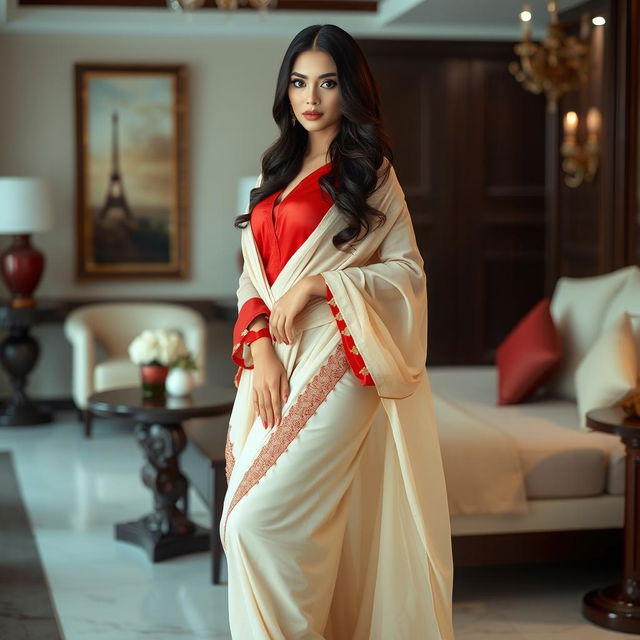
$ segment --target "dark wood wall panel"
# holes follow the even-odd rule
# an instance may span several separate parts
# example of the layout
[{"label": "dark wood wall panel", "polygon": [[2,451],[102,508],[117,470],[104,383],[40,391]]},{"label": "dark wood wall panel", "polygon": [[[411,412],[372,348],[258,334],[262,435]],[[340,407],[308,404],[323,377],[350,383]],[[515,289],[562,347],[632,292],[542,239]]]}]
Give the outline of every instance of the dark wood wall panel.
[{"label": "dark wood wall panel", "polygon": [[[606,16],[606,25],[593,30],[589,71],[586,83],[560,99],[558,114],[549,115],[546,157],[549,170],[547,177],[548,197],[547,289],[561,276],[590,276],[604,273],[628,264],[640,264],[638,246],[640,237],[634,195],[637,189],[638,135],[638,88],[640,68],[640,0],[590,0],[563,13],[560,18],[569,31],[577,32],[580,15],[584,12]],[[597,107],[602,115],[599,170],[593,182],[574,188],[566,186],[561,168],[560,147],[562,140],[562,118],[567,111],[574,110],[580,116],[579,140],[586,140],[586,115],[590,107]]]},{"label": "dark wood wall panel", "polygon": [[[531,307],[532,296],[539,300],[544,296],[544,284],[540,276],[544,269],[544,259],[537,250],[530,255],[521,250],[516,252],[492,253],[485,257],[483,278],[486,301],[484,308],[482,344],[487,345],[494,345],[500,342],[511,329]],[[484,355],[487,359],[494,356],[490,349]],[[504,299],[509,299],[510,303],[505,311]],[[534,283],[524,287],[523,283]]]},{"label": "dark wood wall panel", "polygon": [[374,73],[381,88],[385,122],[391,134],[395,153],[394,166],[402,185],[410,209],[415,230],[424,260],[428,281],[429,313],[429,361],[446,359],[456,348],[456,336],[450,326],[451,318],[456,316],[455,296],[448,295],[448,282],[437,274],[455,273],[455,260],[456,250],[453,224],[441,224],[453,207],[453,165],[450,154],[447,150],[450,126],[443,126],[443,120],[451,121],[447,89],[448,67],[439,60],[424,60],[422,64],[417,64],[414,56],[406,55],[376,57]]},{"label": "dark wood wall panel", "polygon": [[519,320],[544,295],[544,103],[539,97],[525,93],[507,71],[509,56],[499,59],[474,59],[469,61],[467,87],[469,95],[465,117],[464,144],[459,170],[462,183],[458,192],[456,216],[458,220],[459,313],[464,322],[461,331],[468,339],[460,342],[456,362],[461,364],[490,363],[495,361],[495,348]]},{"label": "dark wood wall panel", "polygon": [[[474,341],[469,347],[477,362],[494,362],[496,346],[521,318],[544,294],[544,103],[539,97],[525,93],[508,72],[504,60],[481,60],[473,60],[469,66],[471,94],[470,122],[473,128],[469,132],[471,148],[475,149],[473,191],[467,192],[467,200],[461,209],[463,253],[467,256],[465,270],[476,281],[470,290],[473,295],[473,306],[479,312],[468,328]],[[461,356],[459,362],[474,362]]]},{"label": "dark wood wall panel", "polygon": [[485,185],[487,198],[492,199],[495,207],[521,215],[529,210],[538,214],[540,210],[540,198],[544,196],[544,164],[538,161],[544,154],[544,138],[539,135],[545,128],[544,113],[539,100],[532,100],[523,92],[514,92],[514,79],[508,74],[502,61],[477,61],[472,66],[472,73],[476,83],[478,95],[482,95],[483,121],[481,130],[486,138],[482,142],[487,152],[485,167],[486,174]]},{"label": "dark wood wall panel", "polygon": [[429,305],[429,364],[477,364],[494,362],[495,349],[511,328],[544,294],[544,145],[545,113],[544,98],[524,92],[507,70],[508,62],[514,58],[511,43],[471,43],[375,42],[362,43],[381,90],[384,120],[392,135],[395,157],[394,165],[407,199],[427,273]]}]

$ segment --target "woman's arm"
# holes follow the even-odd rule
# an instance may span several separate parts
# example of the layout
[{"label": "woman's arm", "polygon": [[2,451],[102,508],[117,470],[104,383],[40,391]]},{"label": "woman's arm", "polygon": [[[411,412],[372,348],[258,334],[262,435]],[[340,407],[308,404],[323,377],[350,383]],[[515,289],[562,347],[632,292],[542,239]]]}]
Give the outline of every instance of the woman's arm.
[{"label": "woman's arm", "polygon": [[252,342],[250,346],[254,367],[252,390],[252,397],[256,414],[259,415],[265,428],[279,425],[282,413],[282,405],[286,402],[289,392],[289,384],[285,369],[276,352],[270,339],[266,337],[260,337]]},{"label": "woman's arm", "polygon": [[321,274],[312,276],[308,276],[302,280],[303,285],[307,290],[310,298],[314,296],[323,297],[325,296],[325,281]]},{"label": "woman's arm", "polygon": [[257,331],[263,328],[268,327],[268,323],[267,316],[263,314],[258,316],[248,325],[248,329]]}]

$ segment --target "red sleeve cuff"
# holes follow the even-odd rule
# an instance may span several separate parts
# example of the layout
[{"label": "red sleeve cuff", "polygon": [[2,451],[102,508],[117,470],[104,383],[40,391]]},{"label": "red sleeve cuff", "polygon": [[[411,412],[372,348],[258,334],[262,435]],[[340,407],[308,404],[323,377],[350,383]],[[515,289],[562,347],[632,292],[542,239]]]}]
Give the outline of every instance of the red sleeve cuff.
[{"label": "red sleeve cuff", "polygon": [[326,285],[326,298],[329,306],[336,321],[341,337],[346,356],[352,370],[362,386],[372,386],[375,384],[353,339],[339,310],[328,285]]},{"label": "red sleeve cuff", "polygon": [[248,332],[248,328],[255,318],[263,314],[269,317],[270,311],[266,304],[257,296],[246,301],[240,310],[233,331],[233,340],[232,359],[238,366],[243,368],[252,369],[254,365],[246,363],[247,353],[247,349],[244,339]]}]

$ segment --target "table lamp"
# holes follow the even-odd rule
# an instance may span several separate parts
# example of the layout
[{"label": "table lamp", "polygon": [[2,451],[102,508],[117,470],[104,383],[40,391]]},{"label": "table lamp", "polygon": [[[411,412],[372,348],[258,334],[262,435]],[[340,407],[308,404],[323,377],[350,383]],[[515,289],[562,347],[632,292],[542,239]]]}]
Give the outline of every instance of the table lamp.
[{"label": "table lamp", "polygon": [[53,200],[50,187],[46,181],[40,178],[22,177],[0,177],[0,234],[14,235],[12,245],[0,257],[0,270],[11,295],[10,307],[35,307],[32,294],[38,284],[44,269],[44,255],[30,244],[30,235],[35,232],[50,230],[53,225]]}]

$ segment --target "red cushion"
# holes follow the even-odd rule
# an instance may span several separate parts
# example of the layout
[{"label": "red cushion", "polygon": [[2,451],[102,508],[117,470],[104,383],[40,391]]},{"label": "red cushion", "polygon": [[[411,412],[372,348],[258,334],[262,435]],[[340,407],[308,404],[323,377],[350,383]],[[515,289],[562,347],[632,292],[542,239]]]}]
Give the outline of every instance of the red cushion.
[{"label": "red cushion", "polygon": [[534,306],[506,337],[496,349],[496,364],[498,372],[498,405],[521,403],[534,393],[550,376],[561,359],[562,355],[561,341],[550,313],[550,298],[545,298]]}]

